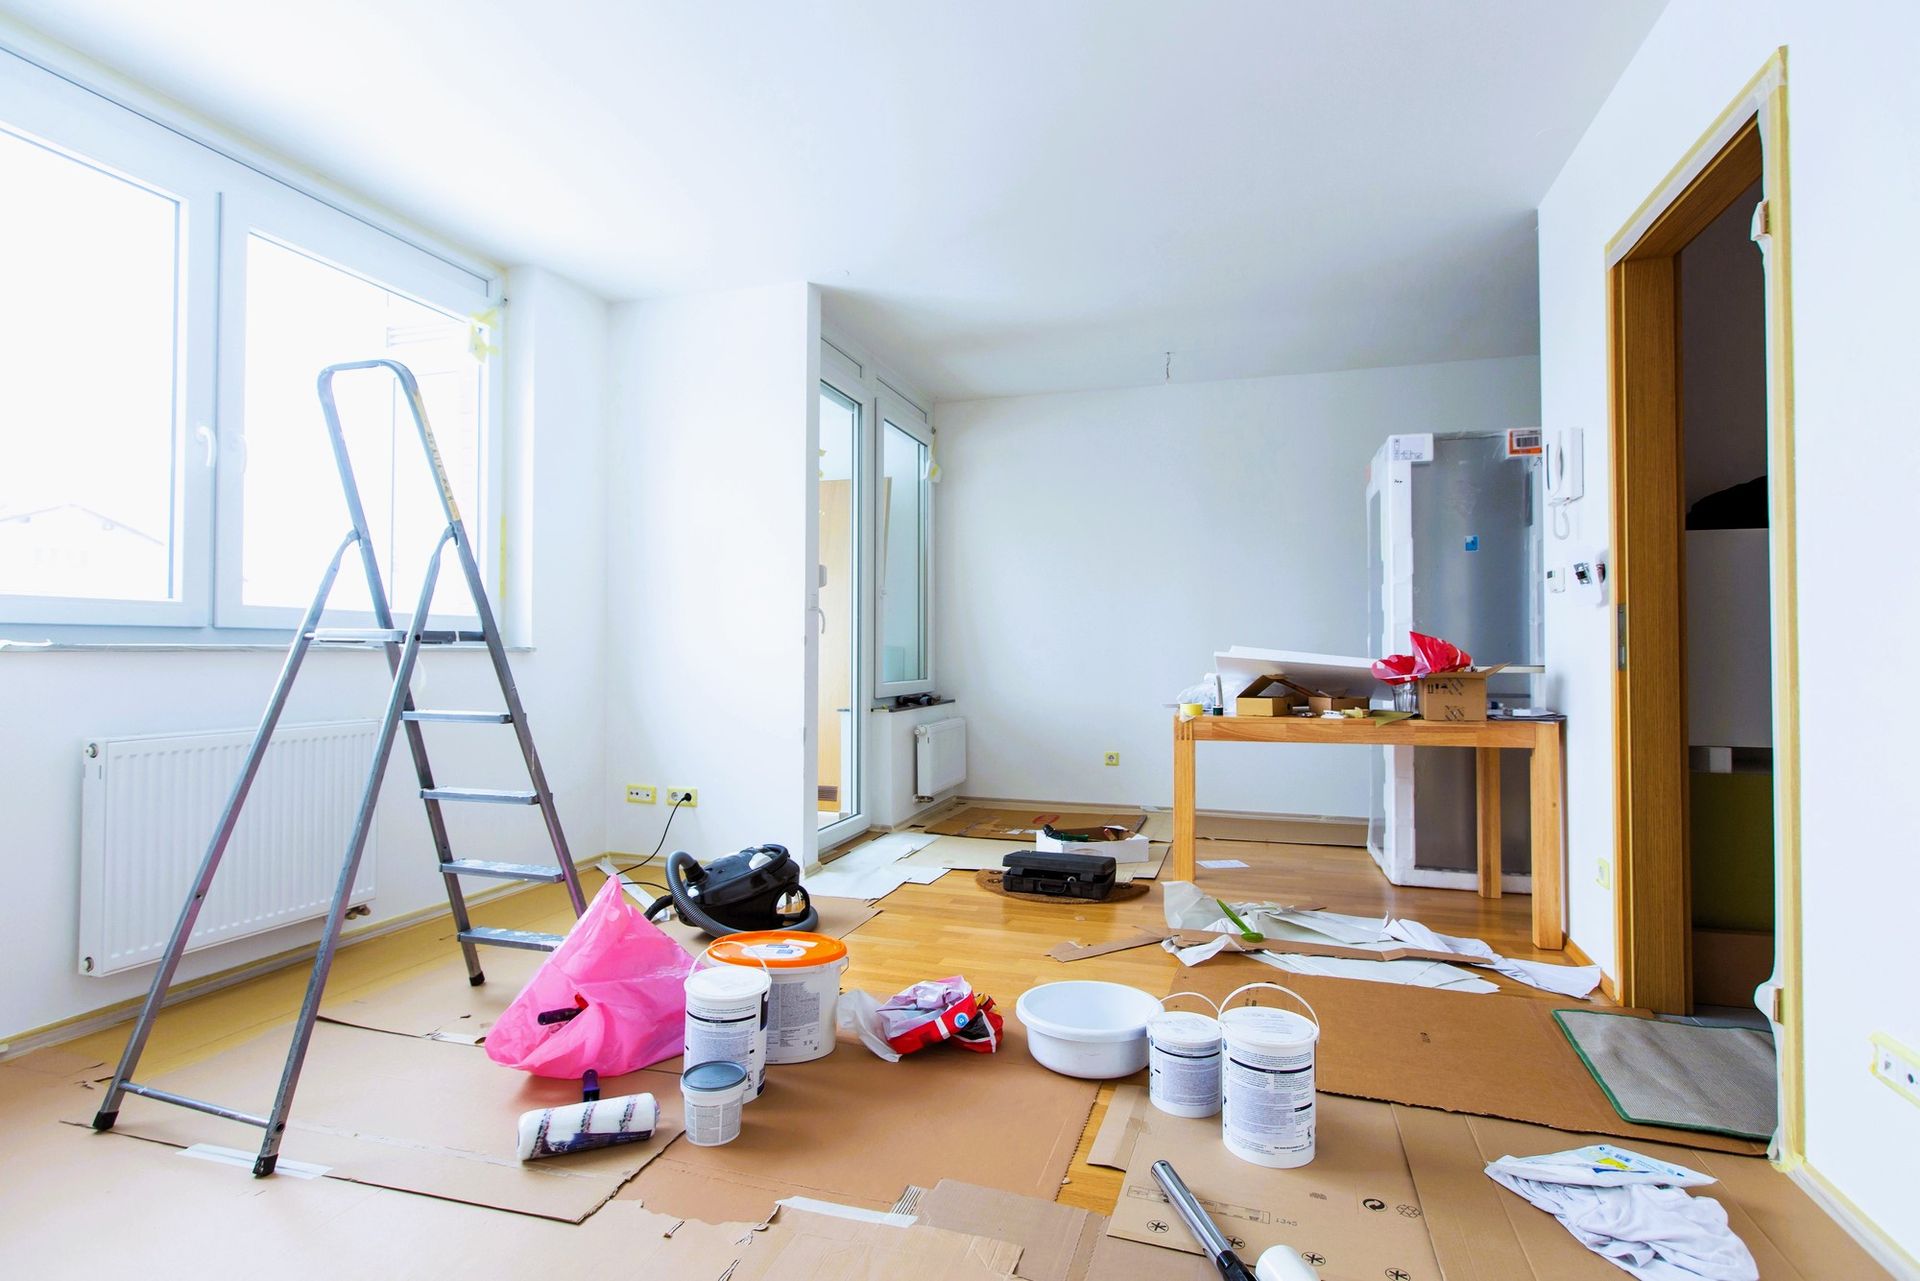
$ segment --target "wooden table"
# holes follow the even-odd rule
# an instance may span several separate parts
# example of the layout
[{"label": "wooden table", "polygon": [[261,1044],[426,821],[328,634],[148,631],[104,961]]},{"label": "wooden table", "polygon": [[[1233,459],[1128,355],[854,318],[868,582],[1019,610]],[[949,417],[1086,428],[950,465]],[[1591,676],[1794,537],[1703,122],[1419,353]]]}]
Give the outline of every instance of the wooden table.
[{"label": "wooden table", "polygon": [[1479,895],[1495,899],[1501,894],[1500,750],[1530,751],[1531,812],[1532,935],[1535,947],[1562,950],[1565,940],[1563,917],[1562,803],[1564,784],[1562,721],[1519,719],[1454,722],[1407,719],[1386,723],[1349,718],[1178,715],[1174,723],[1174,833],[1171,851],[1171,879],[1191,881],[1195,873],[1195,743],[1203,741],[1255,743],[1316,743],[1367,746],[1468,747],[1476,751],[1477,799],[1477,859]]}]

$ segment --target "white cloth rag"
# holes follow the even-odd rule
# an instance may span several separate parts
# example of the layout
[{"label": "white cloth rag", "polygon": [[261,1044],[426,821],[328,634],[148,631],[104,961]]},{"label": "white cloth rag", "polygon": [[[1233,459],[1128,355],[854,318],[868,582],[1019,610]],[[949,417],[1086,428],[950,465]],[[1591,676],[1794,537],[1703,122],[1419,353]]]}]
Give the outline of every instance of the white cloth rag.
[{"label": "white cloth rag", "polygon": [[1713,1183],[1712,1177],[1606,1144],[1530,1158],[1504,1157],[1486,1166],[1488,1176],[1557,1218],[1580,1243],[1642,1281],[1758,1281],[1758,1268],[1748,1248],[1731,1230],[1724,1207],[1711,1197],[1691,1195],[1683,1189]]}]

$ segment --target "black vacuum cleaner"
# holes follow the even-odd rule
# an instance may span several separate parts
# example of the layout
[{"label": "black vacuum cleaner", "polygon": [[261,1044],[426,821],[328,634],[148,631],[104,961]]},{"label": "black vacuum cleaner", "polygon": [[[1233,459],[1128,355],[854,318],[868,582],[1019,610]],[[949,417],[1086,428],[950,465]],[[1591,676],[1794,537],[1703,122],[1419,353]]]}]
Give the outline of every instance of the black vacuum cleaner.
[{"label": "black vacuum cleaner", "polygon": [[766,844],[719,857],[704,866],[685,850],[671,853],[664,870],[668,893],[657,898],[646,910],[648,920],[657,920],[670,905],[679,918],[716,938],[732,933],[771,930],[813,930],[819,918],[800,879],[800,868],[784,845]]}]

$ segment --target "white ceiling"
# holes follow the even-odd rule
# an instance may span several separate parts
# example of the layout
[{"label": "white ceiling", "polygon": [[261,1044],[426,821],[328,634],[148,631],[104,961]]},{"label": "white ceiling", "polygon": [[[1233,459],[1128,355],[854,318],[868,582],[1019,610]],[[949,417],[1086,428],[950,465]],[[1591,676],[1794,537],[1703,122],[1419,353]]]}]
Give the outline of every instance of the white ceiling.
[{"label": "white ceiling", "polygon": [[1654,19],[1663,0],[1552,3],[1530,0],[948,0],[674,0],[334,0],[302,5],[236,0],[0,0],[21,21],[406,218],[500,262],[548,265],[613,299],[806,279],[828,286],[828,314],[942,399],[1159,382],[1170,349],[1175,379],[1223,378],[1522,354],[1537,350],[1533,209]]}]

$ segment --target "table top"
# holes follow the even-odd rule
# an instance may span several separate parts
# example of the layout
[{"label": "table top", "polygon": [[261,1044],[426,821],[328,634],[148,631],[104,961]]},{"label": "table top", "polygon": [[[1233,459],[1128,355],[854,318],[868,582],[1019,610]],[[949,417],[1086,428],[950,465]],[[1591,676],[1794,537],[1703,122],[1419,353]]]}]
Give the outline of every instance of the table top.
[{"label": "table top", "polygon": [[1563,718],[1506,718],[1477,721],[1429,721],[1416,717],[1383,723],[1368,719],[1286,716],[1175,716],[1174,737],[1202,741],[1333,743],[1351,745],[1442,746],[1532,748],[1545,736],[1559,734]]}]

